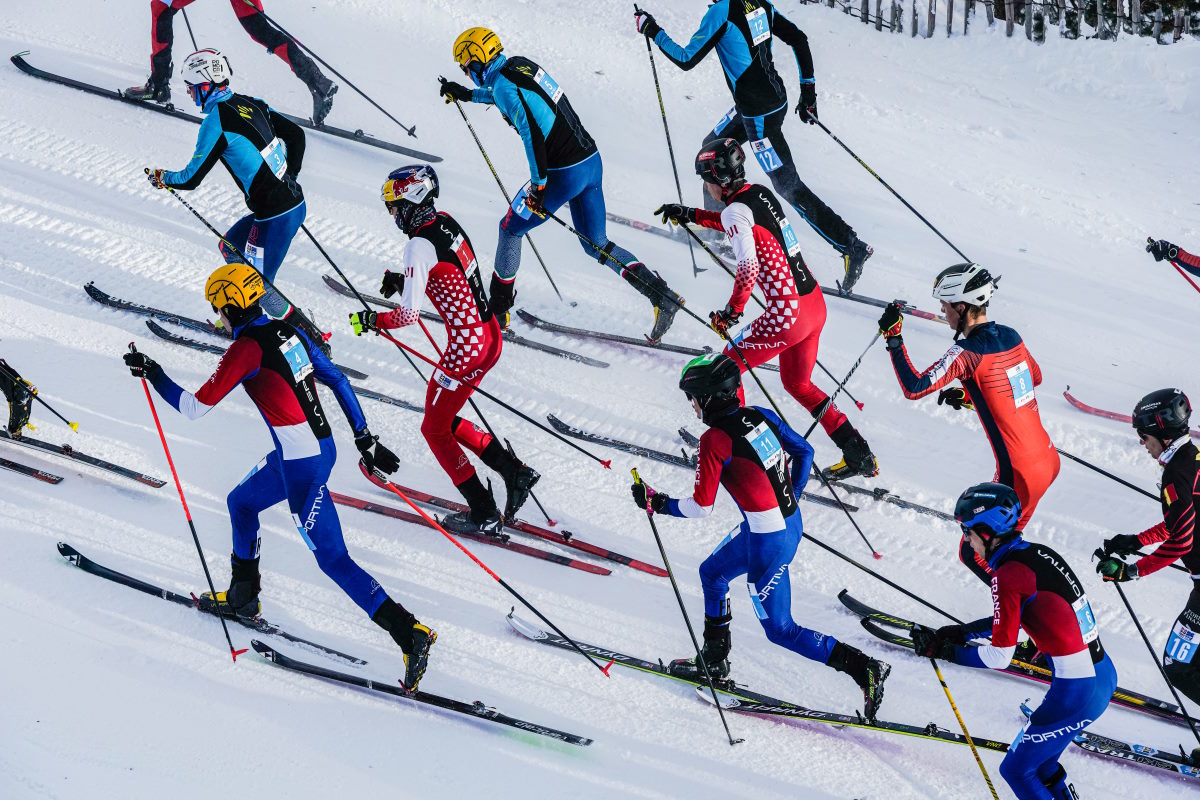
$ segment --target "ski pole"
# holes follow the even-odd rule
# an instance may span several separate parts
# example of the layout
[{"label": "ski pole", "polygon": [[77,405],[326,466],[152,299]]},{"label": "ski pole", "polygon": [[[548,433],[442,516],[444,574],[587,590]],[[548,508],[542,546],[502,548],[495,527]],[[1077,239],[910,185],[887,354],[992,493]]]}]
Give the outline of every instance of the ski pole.
[{"label": "ski pole", "polygon": [[[724,710],[716,693],[716,687],[691,624],[667,555],[654,519],[654,514],[647,495],[646,516],[662,558],[690,637],[696,652],[696,658],[702,669],[709,689],[731,746],[741,743],[744,739],[734,739],[724,714]],[[634,468],[630,471],[636,484],[642,484],[638,469]]]},{"label": "ski pole", "polygon": [[[655,87],[668,150],[670,163],[675,181],[679,203],[683,205],[682,191],[676,162],[673,151],[673,147],[666,116],[665,108],[651,43],[649,37],[644,37]],[[689,239],[689,252],[692,262],[694,277],[696,277],[705,270],[698,267],[692,243]],[[635,14],[642,10],[634,2]]]},{"label": "ski pole", "polygon": [[[466,114],[459,101],[456,98],[453,102],[467,126],[477,146],[505,199],[507,204],[511,205],[512,200],[497,171],[485,150],[472,124]],[[530,235],[526,233],[524,238],[529,244],[559,300],[565,302],[549,271],[547,266]],[[439,76],[439,81],[443,84],[447,82],[444,77]]]},{"label": "ski pole", "polygon": [[850,155],[880,183],[899,200],[916,216],[965,261],[974,263],[919,212],[868,165],[821,121],[814,117],[810,119],[817,125]]},{"label": "ski pole", "polygon": [[196,40],[185,8],[181,10],[190,38],[192,42],[194,51],[198,51],[199,48]]},{"label": "ski pole", "polygon": [[602,666],[569,637],[510,585],[470,551],[455,537],[445,530],[440,524],[376,469],[375,476],[380,479],[385,488],[398,496],[415,511],[431,526],[441,533],[499,584],[539,618],[548,625],[601,672],[606,677],[610,677],[609,670],[614,662],[610,660],[607,666]]},{"label": "ski pole", "polygon": [[933,667],[962,731],[992,796],[995,800],[999,800],[999,796],[982,760],[974,742],[957,707],[935,657],[930,657],[930,662]]},{"label": "ski pole", "polygon": [[1157,500],[1158,496],[1107,471],[1083,459],[1056,447],[1056,451],[1061,455],[1086,467],[1098,473],[1147,497]]},{"label": "ski pole", "polygon": [[844,378],[837,385],[834,392],[828,399],[805,434],[805,439],[809,436],[823,417],[826,412],[833,406],[834,401],[837,396],[844,388],[846,384],[859,366],[867,353],[873,346],[876,340],[880,338],[881,334],[877,331],[870,341],[868,345],[856,360]]},{"label": "ski pole", "polygon": [[[1200,744],[1200,732],[1197,728],[1196,722],[1188,713],[1178,692],[1167,676],[1160,660],[1157,656],[1151,643],[1119,582],[1112,581],[1113,586],[1117,589],[1122,601],[1126,608],[1164,681],[1171,692],[1179,707],[1182,715],[1187,722],[1196,739]],[[1092,557],[1102,559],[1107,557],[1102,550],[1097,548]]]},{"label": "ski pole", "polygon": [[362,90],[323,59],[314,51],[285,29],[262,9],[247,0],[241,1],[255,9],[265,20],[276,28],[285,36],[289,38],[298,46],[349,86],[378,110],[406,131],[410,137],[416,138],[415,126],[407,126],[387,111]]},{"label": "ski pole", "polygon": [[[178,492],[198,555],[215,605],[217,594],[189,508],[161,425],[147,380],[142,377],[141,382]],[[220,620],[230,651],[232,659],[235,663],[238,655],[247,652],[247,649],[238,650],[233,646],[225,618],[218,606],[215,613]],[[138,352],[132,341],[128,346],[131,353]]]},{"label": "ski pole", "polygon": [[0,361],[0,367],[11,380],[16,381],[24,382],[30,385],[30,391],[33,398],[37,400],[53,414],[73,430],[77,432],[79,427],[79,423],[70,421],[67,419],[46,401],[41,398],[36,388],[20,377],[12,368],[7,366],[3,361]]}]

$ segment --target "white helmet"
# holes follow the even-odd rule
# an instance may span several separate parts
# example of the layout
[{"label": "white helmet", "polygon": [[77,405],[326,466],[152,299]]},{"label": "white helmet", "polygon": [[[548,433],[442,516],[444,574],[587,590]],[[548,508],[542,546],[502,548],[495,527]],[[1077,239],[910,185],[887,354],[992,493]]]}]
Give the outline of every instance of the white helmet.
[{"label": "white helmet", "polygon": [[974,263],[962,263],[946,268],[936,278],[932,294],[933,298],[953,304],[962,302],[974,306],[983,306],[988,302],[995,290],[998,278],[993,278],[986,268]]},{"label": "white helmet", "polygon": [[214,48],[205,48],[194,52],[186,58],[181,73],[186,84],[194,85],[209,83],[216,85],[227,83],[232,75],[232,70],[228,59],[218,50]]}]

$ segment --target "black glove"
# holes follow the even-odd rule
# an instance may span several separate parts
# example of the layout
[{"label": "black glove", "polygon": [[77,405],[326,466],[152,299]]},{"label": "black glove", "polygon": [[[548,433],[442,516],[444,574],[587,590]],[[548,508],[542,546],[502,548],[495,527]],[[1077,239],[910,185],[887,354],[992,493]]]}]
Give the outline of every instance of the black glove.
[{"label": "black glove", "polygon": [[885,309],[878,321],[878,328],[881,334],[887,339],[901,336],[903,321],[903,317],[900,310],[900,304],[897,302],[891,302]]},{"label": "black glove", "polygon": [[955,410],[960,410],[964,409],[973,410],[974,408],[973,404],[965,389],[956,387],[940,390],[938,397],[938,405],[944,404],[948,405]]},{"label": "black glove", "polygon": [[361,454],[363,462],[369,472],[377,468],[387,474],[395,473],[399,466],[399,461],[397,456],[383,445],[378,442],[378,437],[372,435],[369,429],[365,429],[355,437],[355,444]]},{"label": "black glove", "polygon": [[124,354],[123,358],[133,377],[145,379],[150,377],[154,373],[162,369],[153,359],[142,353],[137,351]]},{"label": "black glove", "polygon": [[728,329],[739,321],[742,316],[742,312],[733,310],[731,306],[727,304],[725,308],[721,310],[710,312],[710,326],[720,334],[723,338],[728,338]]},{"label": "black glove", "polygon": [[501,327],[507,327],[507,320],[508,314],[515,302],[515,278],[511,281],[504,281],[493,271],[489,288],[489,297],[493,314],[500,319]]},{"label": "black glove", "polygon": [[396,294],[401,294],[403,290],[405,278],[403,273],[394,273],[389,270],[385,270],[381,286],[381,293],[384,298],[389,298]]},{"label": "black glove", "polygon": [[677,224],[696,223],[696,209],[692,207],[687,206],[677,203],[665,203],[652,212],[656,215],[661,215],[662,223],[672,222]]},{"label": "black glove", "polygon": [[1097,573],[1101,575],[1104,581],[1111,582],[1125,582],[1139,578],[1136,564],[1128,564],[1115,557],[1102,559],[1096,566]]},{"label": "black glove", "polygon": [[526,192],[525,201],[526,206],[538,216],[543,217],[547,214],[544,206],[546,188],[546,184],[531,184]]},{"label": "black glove", "polygon": [[1103,544],[1103,554],[1108,555],[1117,554],[1115,555],[1124,556],[1132,554],[1139,550],[1141,546],[1138,536],[1135,534],[1121,534],[1105,540]]},{"label": "black glove", "polygon": [[650,513],[660,513],[662,509],[670,499],[668,495],[656,491],[643,482],[639,481],[631,485],[631,491],[635,502],[641,510],[646,511],[649,506]]},{"label": "black glove", "polygon": [[950,625],[935,629],[915,624],[910,633],[913,643],[914,652],[919,655],[948,661],[953,659],[956,646],[965,645],[967,640],[963,626],[959,625]]},{"label": "black glove", "polygon": [[1172,261],[1177,260],[1179,250],[1178,246],[1161,239],[1156,241],[1148,237],[1146,251],[1152,254],[1156,262],[1160,262],[1165,258]]},{"label": "black glove", "polygon": [[817,100],[814,83],[809,82],[801,84],[801,99],[796,109],[796,112],[802,120],[814,125],[818,120],[817,110]]},{"label": "black glove", "polygon": [[657,35],[661,30],[661,26],[659,26],[652,15],[647,12],[635,7],[635,25],[637,32],[642,34],[649,40],[653,41]]},{"label": "black glove", "polygon": [[457,102],[455,101],[467,102],[472,100],[474,90],[470,88],[457,83],[443,80],[440,85],[439,95],[446,98],[444,103]]}]

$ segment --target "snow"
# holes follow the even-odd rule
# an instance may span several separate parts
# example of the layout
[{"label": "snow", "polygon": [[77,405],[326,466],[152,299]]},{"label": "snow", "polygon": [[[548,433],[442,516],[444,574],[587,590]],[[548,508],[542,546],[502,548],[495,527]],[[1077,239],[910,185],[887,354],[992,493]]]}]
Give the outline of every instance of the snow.
[{"label": "snow", "polygon": [[[185,592],[204,583],[174,488],[151,489],[8,445],[2,455],[67,477],[59,487],[0,473],[0,527],[8,554],[0,570],[0,602],[9,642],[0,667],[0,797],[210,797],[216,794],[472,796],[912,798],[978,796],[985,790],[967,749],[894,736],[730,715],[740,746],[730,748],[713,711],[686,687],[615,668],[607,680],[577,656],[529,643],[505,625],[512,596],[435,532],[350,509],[339,509],[350,551],[394,596],[440,632],[423,688],[596,739],[586,750],[286,673],[248,654],[232,664],[214,621],[66,567],[53,548],[62,539],[103,564]],[[1142,252],[1147,234],[1196,247],[1200,99],[1192,85],[1200,60],[1194,40],[1162,48],[1149,39],[1032,44],[976,22],[968,38],[887,36],[827,8],[782,4],[812,41],[822,120],[965,253],[1004,276],[991,316],[1020,330],[1044,370],[1040,414],[1057,446],[1152,489],[1157,470],[1125,426],[1075,412],[1059,396],[1068,383],[1084,402],[1125,412],[1144,392],[1169,384],[1200,393],[1184,366],[1195,356],[1196,298],[1175,272]],[[189,388],[206,379],[216,359],[148,337],[142,318],[97,306],[80,289],[89,279],[111,294],[203,317],[202,281],[219,262],[211,235],[170,196],[147,186],[142,167],[179,168],[191,153],[196,127],[32,79],[7,66],[0,73],[0,352],[81,428],[71,445],[152,475],[169,475],[143,395],[119,359],[131,339]],[[342,83],[330,121],[440,154],[441,204],[466,226],[488,273],[504,203],[459,116],[436,98],[437,76],[457,77],[449,45],[470,24],[496,27],[509,52],[530,55],[555,75],[603,151],[609,208],[640,220],[675,195],[644,47],[621,3],[354,0],[320,8],[274,2],[267,10],[419,134],[412,141]],[[674,451],[678,426],[700,429],[674,385],[683,357],[532,332],[532,337],[612,362],[604,371],[511,345],[484,387],[521,410]],[[991,478],[993,460],[975,416],[902,398],[886,356],[877,345],[849,387],[866,408],[850,412],[882,462],[877,484],[945,510],[967,484]],[[617,566],[603,578],[478,545],[474,552],[570,635],[647,658],[686,656],[690,645],[668,581]],[[805,180],[876,248],[859,289],[879,298],[903,297],[932,311],[931,277],[959,258],[822,132],[791,118],[785,128]],[[1170,698],[1116,592],[1093,575],[1088,556],[1105,536],[1142,530],[1159,520],[1156,505],[1066,460],[1028,533],[1064,553],[1084,581],[1124,687]],[[658,561],[649,527],[628,499],[628,467],[677,497],[691,485],[684,471],[615,454],[611,473],[481,400],[489,420],[543,476],[537,494],[563,527],[627,555]],[[360,289],[374,291],[383,269],[398,265],[404,242],[377,199],[380,181],[403,158],[311,133],[302,176],[312,231]],[[817,548],[802,545],[792,568],[794,617],[893,663],[882,718],[958,727],[927,662],[870,638],[834,598],[846,586],[862,600],[935,624],[930,612]],[[119,88],[145,79],[147,21],[142,3],[30,4],[0,16],[0,42],[44,68]],[[402,669],[396,646],[320,573],[282,506],[263,515],[264,614],[276,624],[370,660],[362,674],[389,681]],[[957,563],[954,526],[866,502],[855,517],[885,558],[876,563],[840,513],[803,503],[806,529],[964,619],[989,613],[987,592]],[[255,409],[239,392],[197,424],[159,408],[215,582],[228,581],[226,493],[270,446]],[[573,309],[560,304],[526,248],[518,303],[548,319],[636,335],[650,326],[648,306],[551,224],[533,235]],[[298,237],[280,275],[283,288],[331,330],[337,359],[371,374],[366,386],[419,403],[424,387],[383,340],[351,337],[342,319],[354,306],[321,285],[328,266],[310,242]],[[849,679],[767,643],[738,587],[733,590],[735,676],[758,690],[823,709],[848,710],[862,702]],[[220,46],[232,59],[236,87],[293,113],[308,114],[308,91],[246,36],[227,7],[214,1],[187,9],[201,44]],[[688,202],[700,195],[688,165],[702,135],[731,105],[714,56],[686,75],[659,56],[657,64]],[[1038,684],[947,666],[945,675],[972,733],[1006,742],[1020,728],[1019,701],[1041,696]],[[663,274],[698,313],[724,304],[730,281],[713,267],[695,280],[680,244],[615,226],[609,234]],[[1187,783],[1071,750],[1063,758],[1081,797],[1180,797]],[[707,522],[659,522],[693,625],[702,619],[696,567],[737,518],[725,496]],[[423,443],[416,414],[364,401],[372,429],[403,458],[398,481],[448,495],[454,490]],[[820,359],[840,375],[874,333],[877,310],[831,298]],[[1191,587],[1173,570],[1126,588],[1157,652]],[[494,111],[466,109],[510,191],[527,180],[521,145]],[[1113,707],[1092,729],[1168,749],[1188,742],[1186,730]],[[241,198],[222,169],[186,198],[222,230],[244,213]],[[390,503],[356,471],[350,433],[333,412],[341,455],[330,488]],[[933,363],[950,344],[946,327],[910,318],[904,330],[915,363]],[[677,41],[695,29],[702,4],[660,1],[651,9]],[[806,226],[796,224],[810,267],[830,286],[841,262]],[[681,316],[668,340],[714,346],[717,340]],[[66,442],[67,431],[37,407],[38,437]],[[793,97],[798,96],[790,53],[776,52]],[[836,461],[836,448],[816,433],[819,464]],[[187,28],[176,20],[176,63],[187,50]],[[789,397],[783,410],[800,427],[809,419]],[[275,640],[269,643],[313,663],[331,663]],[[997,785],[1000,754],[982,754]],[[416,330],[405,341],[431,354]],[[762,373],[779,400],[778,375]]]}]

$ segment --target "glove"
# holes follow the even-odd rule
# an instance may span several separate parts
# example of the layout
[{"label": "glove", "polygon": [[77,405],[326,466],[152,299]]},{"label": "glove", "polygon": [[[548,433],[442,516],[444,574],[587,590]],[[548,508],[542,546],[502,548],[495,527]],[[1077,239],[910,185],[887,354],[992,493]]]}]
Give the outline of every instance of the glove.
[{"label": "glove", "polygon": [[144,171],[146,174],[151,185],[157,189],[163,189],[167,188],[163,180],[164,170],[160,169],[145,168]]},{"label": "glove", "polygon": [[903,321],[899,302],[891,302],[885,309],[878,321],[879,331],[886,339],[889,339],[901,336]]},{"label": "glove", "polygon": [[656,215],[661,215],[663,223],[671,222],[677,224],[696,223],[696,209],[692,207],[687,206],[677,203],[665,203],[653,212]]},{"label": "glove", "polygon": [[967,640],[964,629],[961,625],[952,625],[944,626],[935,630],[921,625],[914,625],[910,632],[913,643],[914,652],[919,655],[949,661],[953,660],[956,646],[965,645]]},{"label": "glove", "polygon": [[515,302],[515,280],[505,282],[494,272],[490,281],[489,292],[490,301],[493,314],[500,318],[503,327],[507,327],[507,321],[508,315]]},{"label": "glove", "polygon": [[544,184],[531,184],[526,193],[525,199],[525,203],[528,208],[540,217],[546,216],[546,212],[544,204],[546,185]]},{"label": "glove", "polygon": [[396,294],[401,294],[403,290],[405,277],[403,273],[394,273],[389,270],[385,270],[381,286],[381,293],[384,298],[389,298]]},{"label": "glove", "polygon": [[1106,556],[1114,554],[1121,556],[1131,555],[1142,547],[1137,534],[1121,534],[1105,540],[1103,544],[1103,552]]},{"label": "glove", "polygon": [[1097,573],[1101,575],[1106,582],[1124,582],[1137,579],[1138,575],[1136,564],[1128,564],[1115,557],[1111,557],[1101,560],[1096,567]]},{"label": "glove", "polygon": [[728,331],[729,327],[736,324],[742,316],[742,312],[734,310],[728,303],[725,308],[719,311],[710,312],[710,326],[724,338],[728,338]]},{"label": "glove", "polygon": [[649,40],[653,41],[661,29],[651,14],[635,7],[635,21],[636,31],[642,34]]},{"label": "glove", "polygon": [[670,499],[665,493],[657,492],[646,484],[639,481],[631,485],[631,491],[635,502],[641,510],[653,513],[660,513]]},{"label": "glove", "polygon": [[365,332],[374,330],[378,330],[376,323],[377,316],[377,312],[371,311],[361,311],[349,315],[350,324],[356,336],[360,336]]},{"label": "glove", "polygon": [[361,454],[363,462],[369,472],[377,468],[387,474],[395,473],[399,466],[399,460],[394,453],[378,442],[378,437],[372,435],[369,429],[365,429],[355,437],[355,444]]},{"label": "glove", "polygon": [[133,377],[144,379],[149,378],[154,373],[162,369],[152,358],[140,352],[135,352],[124,353],[123,359],[126,365],[130,370]]},{"label": "glove", "polygon": [[946,404],[955,410],[963,410],[961,409],[973,410],[974,408],[969,396],[965,390],[961,388],[948,388],[940,391],[938,397],[938,405]]},{"label": "glove", "polygon": [[445,103],[456,102],[467,102],[472,100],[474,90],[458,83],[447,81],[442,81],[439,90],[439,95],[445,98]]},{"label": "glove", "polygon": [[817,100],[814,83],[808,82],[801,84],[801,98],[799,103],[796,108],[796,112],[802,120],[814,125],[818,120],[817,109]]},{"label": "glove", "polygon": [[1148,237],[1146,251],[1152,254],[1156,262],[1160,262],[1165,258],[1172,261],[1177,260],[1179,250],[1178,246],[1161,239],[1156,241]]}]

